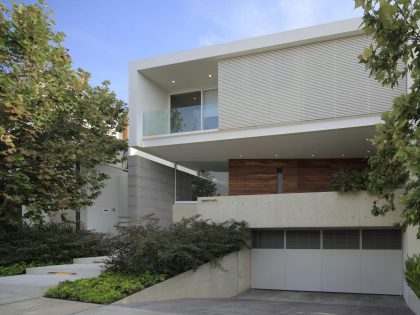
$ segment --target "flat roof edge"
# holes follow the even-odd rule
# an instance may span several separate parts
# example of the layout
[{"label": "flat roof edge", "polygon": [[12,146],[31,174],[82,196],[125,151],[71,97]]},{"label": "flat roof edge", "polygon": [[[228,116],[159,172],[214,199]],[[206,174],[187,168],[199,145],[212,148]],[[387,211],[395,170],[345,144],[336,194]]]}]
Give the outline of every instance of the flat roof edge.
[{"label": "flat roof edge", "polygon": [[134,61],[130,61],[130,67],[134,67],[138,70],[142,70],[191,61],[203,59],[221,59],[284,48],[319,42],[329,40],[359,35],[363,34],[363,30],[360,27],[362,23],[362,18],[354,18],[330,23],[323,24],[282,32],[251,38],[245,39],[209,46],[192,49]]}]

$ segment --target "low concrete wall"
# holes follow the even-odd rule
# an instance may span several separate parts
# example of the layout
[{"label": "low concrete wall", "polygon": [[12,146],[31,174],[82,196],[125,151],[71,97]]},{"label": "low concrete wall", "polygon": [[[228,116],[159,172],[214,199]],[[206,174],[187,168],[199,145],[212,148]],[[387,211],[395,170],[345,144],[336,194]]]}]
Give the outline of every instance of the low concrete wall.
[{"label": "low concrete wall", "polygon": [[251,228],[277,228],[312,227],[371,227],[375,226],[382,227],[393,226],[393,224],[400,221],[401,208],[397,203],[397,210],[382,216],[375,217],[371,213],[373,202],[376,198],[366,192],[347,193],[327,192],[316,192],[312,193],[293,193],[262,195],[232,196],[198,198],[197,213],[205,219],[212,219],[216,221],[223,221],[231,219],[247,221]]},{"label": "low concrete wall", "polygon": [[177,222],[184,218],[192,217],[193,216],[197,215],[197,203],[177,203],[173,205],[172,212],[172,216],[173,222]]},{"label": "low concrete wall", "polygon": [[244,249],[244,250],[226,255],[221,262],[223,270],[214,267],[209,263],[202,265],[195,271],[188,271],[144,290],[127,297],[113,304],[122,304],[142,302],[190,298],[228,298],[236,295],[250,288],[250,249]]},{"label": "low concrete wall", "polygon": [[[409,256],[416,254],[420,254],[420,240],[416,236],[419,227],[414,227],[410,226],[404,233],[403,240],[403,252],[404,260]],[[405,280],[404,279],[404,283],[403,290],[404,298],[408,306],[412,309],[415,314],[420,314],[420,301],[411,289],[410,289]]]}]

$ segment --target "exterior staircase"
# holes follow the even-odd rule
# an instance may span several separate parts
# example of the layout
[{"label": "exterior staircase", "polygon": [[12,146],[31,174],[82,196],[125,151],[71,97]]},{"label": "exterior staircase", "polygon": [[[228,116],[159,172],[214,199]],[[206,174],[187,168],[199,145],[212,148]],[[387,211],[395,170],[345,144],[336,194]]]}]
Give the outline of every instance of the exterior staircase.
[{"label": "exterior staircase", "polygon": [[0,293],[9,293],[32,297],[41,297],[49,288],[57,286],[61,281],[97,277],[104,269],[104,262],[107,258],[105,255],[100,257],[95,257],[77,258],[73,259],[73,264],[57,265],[29,268],[25,269],[27,274],[3,277],[0,277]]}]

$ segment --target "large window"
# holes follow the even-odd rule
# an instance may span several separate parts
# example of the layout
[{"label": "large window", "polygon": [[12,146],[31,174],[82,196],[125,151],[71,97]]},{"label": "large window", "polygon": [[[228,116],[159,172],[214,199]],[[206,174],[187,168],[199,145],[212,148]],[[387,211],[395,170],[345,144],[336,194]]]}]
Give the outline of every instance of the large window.
[{"label": "large window", "polygon": [[170,133],[187,132],[214,129],[218,129],[218,93],[217,88],[213,90],[205,90],[171,95],[170,102]]},{"label": "large window", "polygon": [[224,163],[220,162],[214,163],[210,162],[206,163],[207,168],[195,168],[200,165],[193,163],[191,166],[187,161],[185,166],[177,164],[176,167],[176,201],[195,201],[200,197],[224,196],[228,194],[228,179],[227,162]]},{"label": "large window", "polygon": [[199,90],[198,92],[184,93],[183,94],[171,95],[171,110],[170,115],[171,133],[194,131],[201,130],[201,93]]}]

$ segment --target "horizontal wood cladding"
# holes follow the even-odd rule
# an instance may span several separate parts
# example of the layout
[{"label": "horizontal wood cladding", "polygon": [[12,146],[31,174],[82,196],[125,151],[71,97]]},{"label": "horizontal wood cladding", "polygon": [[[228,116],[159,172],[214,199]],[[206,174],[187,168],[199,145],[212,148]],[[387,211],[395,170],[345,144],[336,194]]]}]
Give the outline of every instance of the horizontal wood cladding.
[{"label": "horizontal wood cladding", "polygon": [[336,172],[343,169],[349,168],[361,170],[368,167],[366,159],[326,159],[294,160],[270,160],[248,159],[242,159],[238,160],[229,160],[229,195],[277,194],[277,169],[281,168],[283,171],[283,189],[284,193],[300,192],[313,192],[330,191],[330,184],[331,176]]}]

